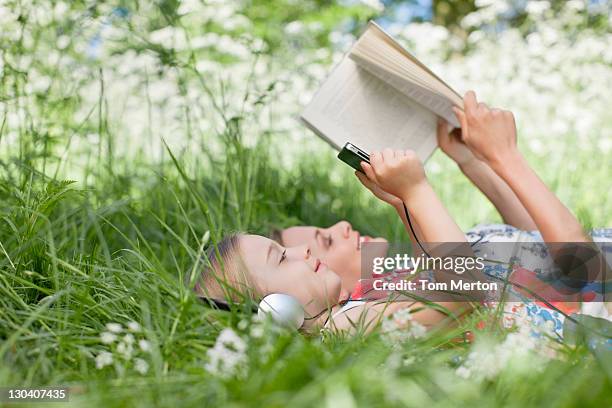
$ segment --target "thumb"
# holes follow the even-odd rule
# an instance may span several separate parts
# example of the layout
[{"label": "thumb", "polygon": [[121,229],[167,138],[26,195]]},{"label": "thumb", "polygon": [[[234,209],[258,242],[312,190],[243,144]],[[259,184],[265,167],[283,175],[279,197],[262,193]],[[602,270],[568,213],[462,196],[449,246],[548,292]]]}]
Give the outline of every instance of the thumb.
[{"label": "thumb", "polygon": [[355,171],[354,173],[362,185],[363,185],[367,188],[370,188],[371,182],[363,173],[359,171]]},{"label": "thumb", "polygon": [[361,166],[364,172],[367,177],[368,181],[372,182],[377,183],[377,179],[373,169],[371,165],[366,162],[362,161]]},{"label": "thumb", "polygon": [[448,138],[448,124],[445,119],[439,118],[438,118],[436,131],[438,143],[439,145],[447,136]]}]

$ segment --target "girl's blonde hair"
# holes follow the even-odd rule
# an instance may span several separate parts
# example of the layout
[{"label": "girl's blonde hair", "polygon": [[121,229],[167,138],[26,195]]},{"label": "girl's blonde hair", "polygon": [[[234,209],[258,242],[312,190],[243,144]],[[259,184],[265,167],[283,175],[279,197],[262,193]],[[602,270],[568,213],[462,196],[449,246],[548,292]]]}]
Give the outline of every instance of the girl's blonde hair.
[{"label": "girl's blonde hair", "polygon": [[246,298],[254,298],[253,294],[255,288],[249,275],[248,270],[240,254],[239,242],[240,238],[240,234],[230,234],[216,244],[211,246],[207,249],[205,263],[204,267],[196,278],[195,284],[193,288],[198,295],[220,300],[242,301]]}]

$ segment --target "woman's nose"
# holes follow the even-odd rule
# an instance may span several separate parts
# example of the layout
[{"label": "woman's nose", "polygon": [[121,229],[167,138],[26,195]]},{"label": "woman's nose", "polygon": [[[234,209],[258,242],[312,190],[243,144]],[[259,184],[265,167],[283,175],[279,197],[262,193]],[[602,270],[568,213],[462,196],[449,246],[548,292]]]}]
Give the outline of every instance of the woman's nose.
[{"label": "woman's nose", "polygon": [[352,230],[351,224],[349,222],[345,221],[341,221],[337,224],[339,228],[343,238],[347,239],[350,235],[350,233]]},{"label": "woman's nose", "polygon": [[311,255],[311,251],[309,246],[308,245],[304,245],[301,249],[301,253],[304,259],[309,259]]}]

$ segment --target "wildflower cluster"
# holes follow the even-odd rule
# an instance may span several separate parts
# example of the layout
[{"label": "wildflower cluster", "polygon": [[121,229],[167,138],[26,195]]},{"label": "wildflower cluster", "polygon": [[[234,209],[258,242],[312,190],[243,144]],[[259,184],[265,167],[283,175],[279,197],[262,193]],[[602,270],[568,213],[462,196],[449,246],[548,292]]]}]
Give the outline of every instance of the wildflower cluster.
[{"label": "wildflower cluster", "polygon": [[542,370],[546,364],[554,355],[548,345],[541,336],[534,335],[533,327],[523,325],[516,331],[509,333],[501,343],[494,343],[483,341],[476,343],[463,364],[458,367],[456,371],[457,375],[466,379],[471,378],[492,380],[503,370],[510,366],[518,372],[524,372],[534,370]]},{"label": "wildflower cluster", "polygon": [[411,339],[418,339],[424,337],[427,331],[423,325],[413,319],[411,312],[407,309],[400,309],[382,321],[382,329],[383,337],[390,346],[395,347]]},{"label": "wildflower cluster", "polygon": [[114,364],[122,369],[131,367],[140,374],[144,375],[149,371],[148,355],[151,351],[151,343],[143,337],[141,327],[136,321],[130,321],[125,328],[122,324],[112,322],[106,324],[105,329],[100,335],[100,343],[107,349],[98,353],[95,358],[96,368],[101,369]]},{"label": "wildflower cluster", "polygon": [[282,333],[286,333],[285,329],[276,325],[268,318],[261,318],[256,315],[251,317],[246,317],[239,322],[235,330],[231,328],[226,328],[221,331],[216,340],[214,346],[207,350],[207,362],[204,368],[210,373],[224,379],[246,375],[249,361],[254,364],[260,363],[265,364],[272,354],[278,338]]},{"label": "wildflower cluster", "polygon": [[216,340],[215,345],[207,351],[207,356],[209,361],[205,364],[205,369],[209,372],[222,378],[229,378],[240,373],[245,373],[248,359],[246,353],[247,349],[247,345],[244,339],[240,336],[231,328],[225,328],[220,333]]}]

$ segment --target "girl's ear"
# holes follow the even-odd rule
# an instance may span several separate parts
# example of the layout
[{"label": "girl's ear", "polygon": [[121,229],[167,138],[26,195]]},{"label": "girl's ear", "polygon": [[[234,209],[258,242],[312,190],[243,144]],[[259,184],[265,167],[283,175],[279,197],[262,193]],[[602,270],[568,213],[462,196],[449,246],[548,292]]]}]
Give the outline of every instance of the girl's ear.
[{"label": "girl's ear", "polygon": [[303,326],[305,314],[302,306],[297,299],[292,296],[285,294],[276,293],[265,296],[259,304],[258,312],[258,316],[263,317],[269,314],[277,324],[296,330],[297,330]]}]

